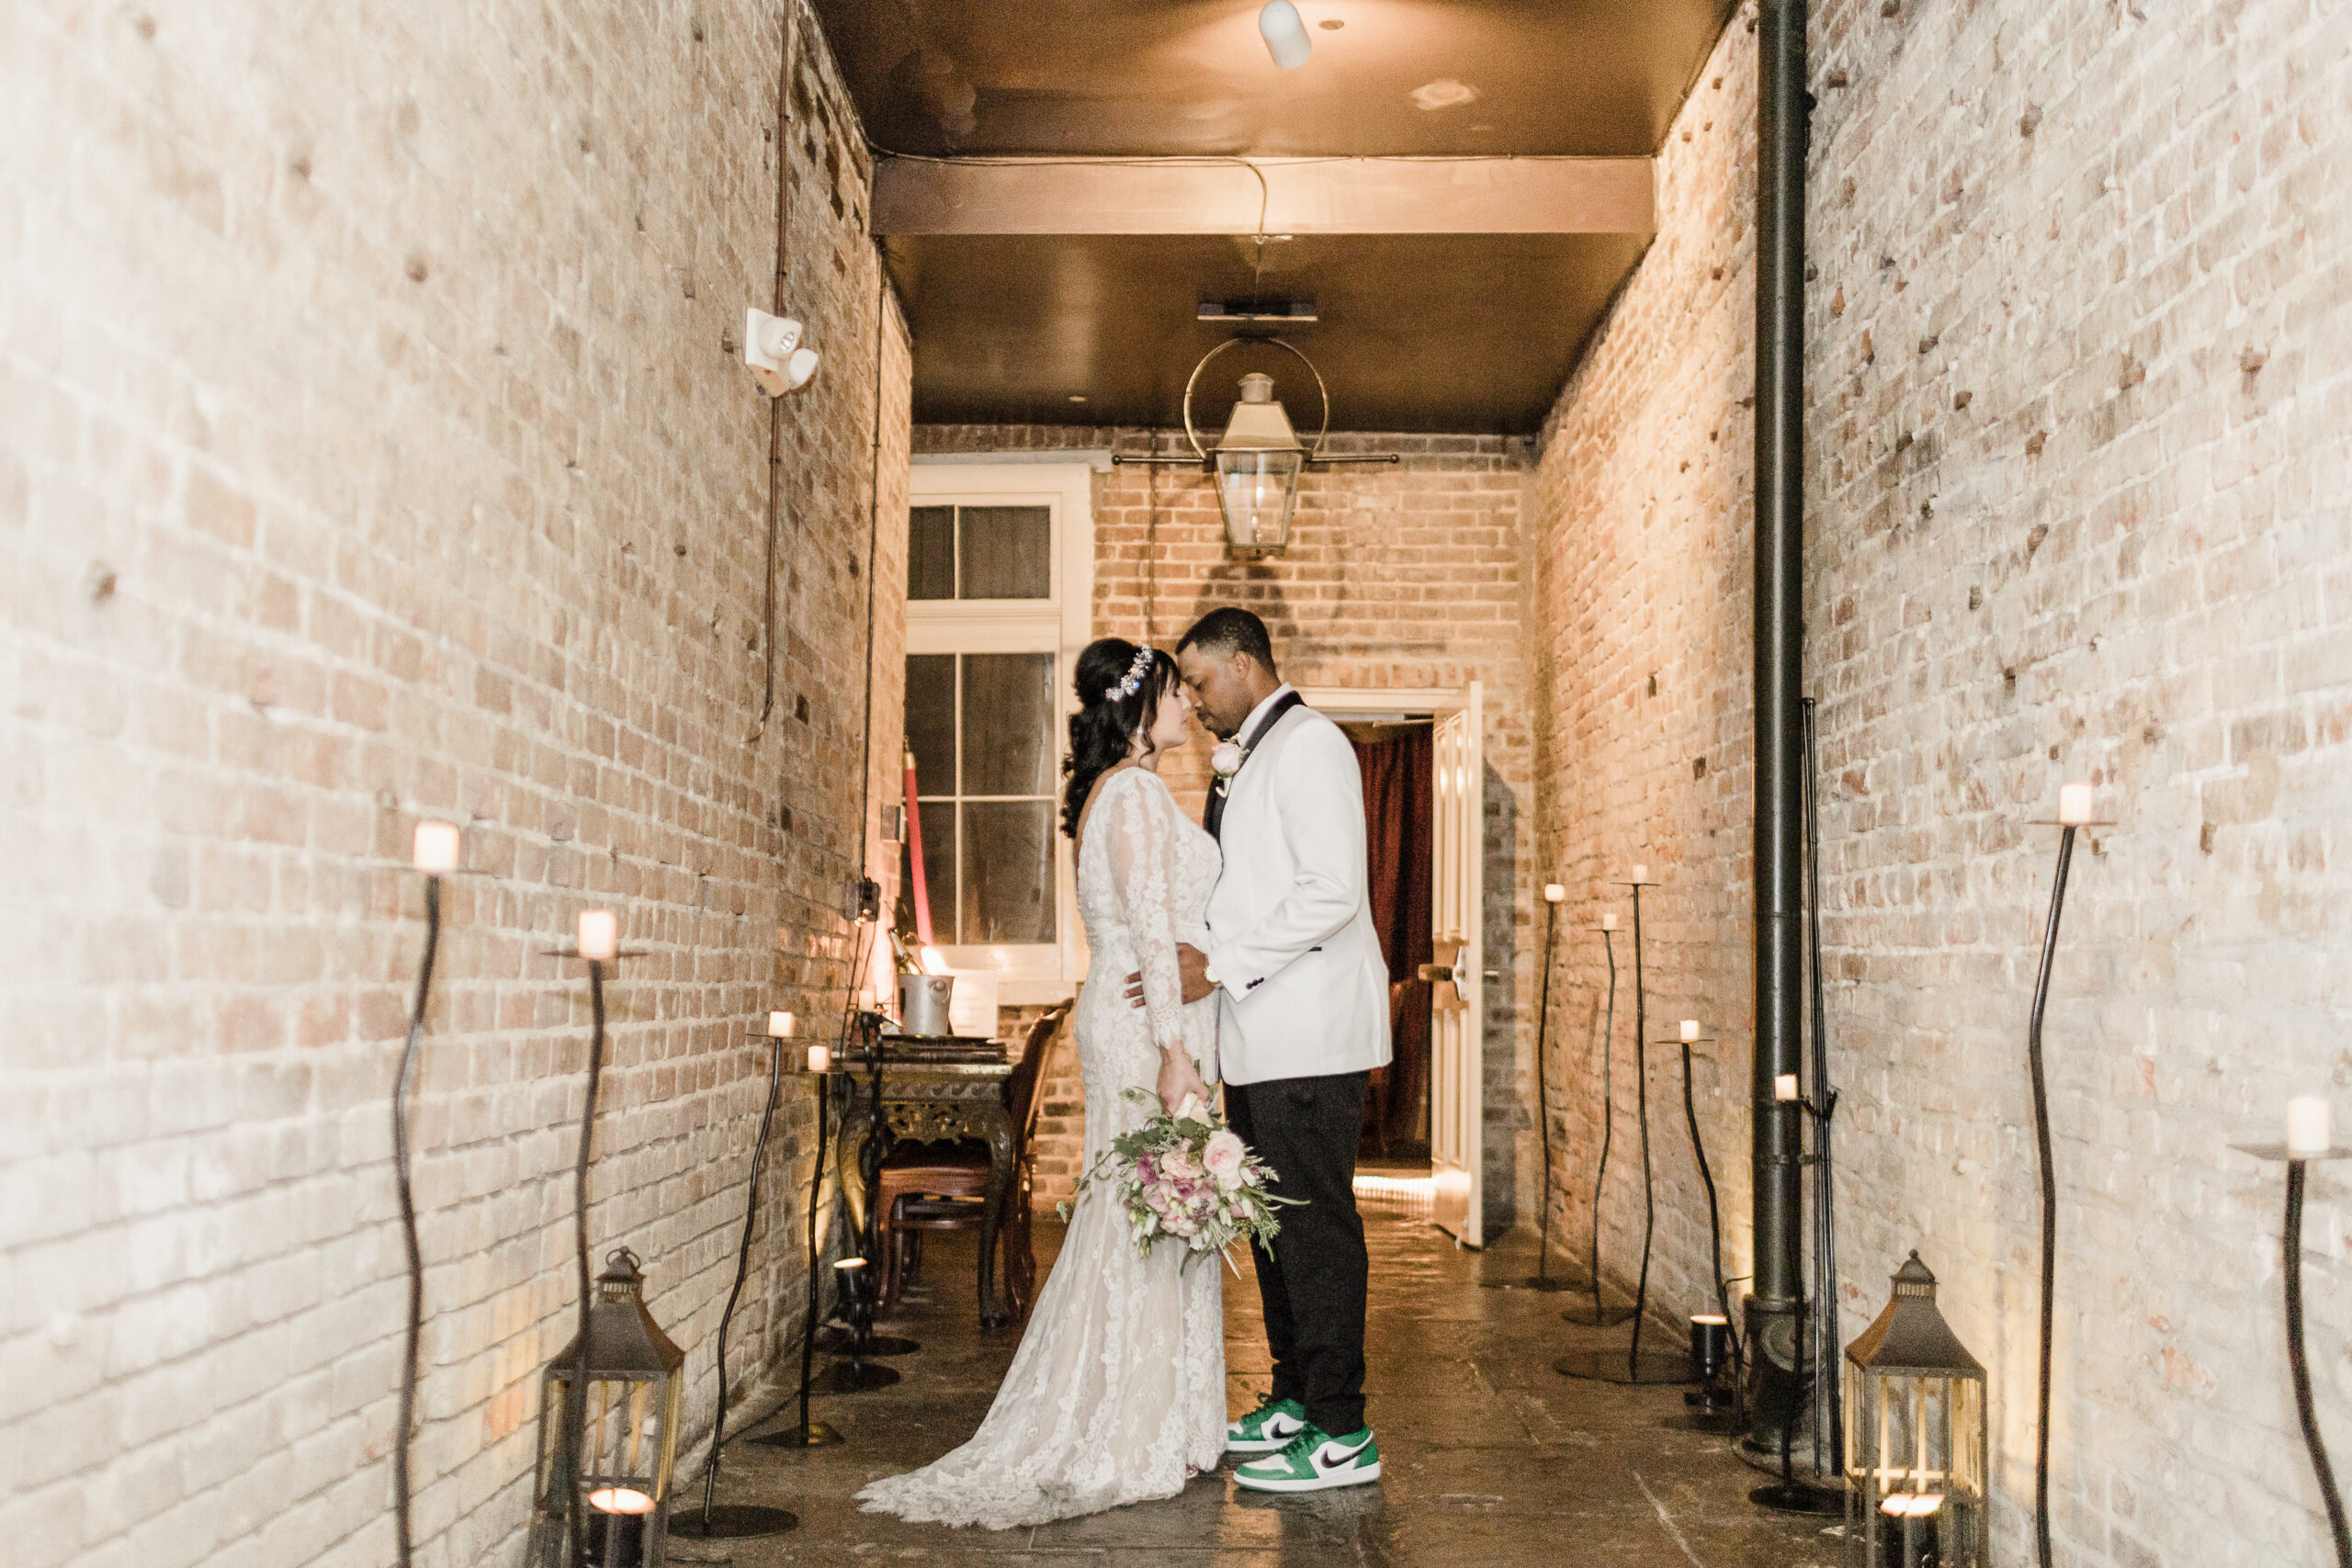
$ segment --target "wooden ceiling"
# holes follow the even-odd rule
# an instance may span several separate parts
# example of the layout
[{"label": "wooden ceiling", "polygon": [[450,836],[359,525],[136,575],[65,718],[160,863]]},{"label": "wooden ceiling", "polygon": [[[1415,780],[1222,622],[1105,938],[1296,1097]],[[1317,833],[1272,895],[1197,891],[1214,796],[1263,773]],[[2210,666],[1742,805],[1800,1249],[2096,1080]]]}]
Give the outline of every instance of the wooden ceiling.
[{"label": "wooden ceiling", "polygon": [[[877,151],[933,158],[1446,159],[1644,156],[1655,152],[1731,11],[1732,0],[1295,0],[1314,44],[1311,59],[1291,73],[1276,69],[1257,32],[1260,0],[812,0]],[[920,421],[1170,424],[1194,361],[1235,329],[1195,320],[1200,298],[1313,299],[1319,320],[1283,333],[1310,355],[1330,386],[1335,428],[1523,433],[1536,428],[1606,304],[1647,244],[1647,231],[1597,232],[1572,221],[1516,233],[1306,232],[1260,246],[1248,235],[1138,234],[1074,203],[1056,232],[886,232],[887,256],[915,330],[915,417]],[[1302,422],[1314,417],[1312,390],[1278,376],[1278,392]],[[1209,423],[1220,423],[1231,388],[1203,388]]]}]

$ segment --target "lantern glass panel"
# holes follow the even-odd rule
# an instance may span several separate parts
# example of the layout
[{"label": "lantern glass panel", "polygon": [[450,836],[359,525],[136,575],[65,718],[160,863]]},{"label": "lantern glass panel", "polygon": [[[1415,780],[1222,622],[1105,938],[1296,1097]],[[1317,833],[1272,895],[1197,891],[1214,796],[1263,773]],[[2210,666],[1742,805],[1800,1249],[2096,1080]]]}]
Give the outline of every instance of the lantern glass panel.
[{"label": "lantern glass panel", "polygon": [[1935,1278],[1915,1254],[1894,1278],[1894,1294],[1886,1310],[1849,1349],[1844,1405],[1849,1493],[1848,1562],[1855,1568],[1982,1568],[1987,1547],[1984,1469],[1986,1405],[1984,1369],[1959,1343],[1935,1306]]},{"label": "lantern glass panel", "polygon": [[635,1258],[623,1249],[598,1280],[589,1315],[584,1399],[572,1401],[582,1347],[574,1340],[542,1372],[539,1457],[533,1526],[526,1560],[530,1568],[571,1568],[574,1511],[586,1536],[584,1555],[600,1568],[649,1568],[664,1561],[667,1504],[673,1480],[676,1438],[683,1403],[682,1355],[645,1311]]},{"label": "lantern glass panel", "polygon": [[1278,550],[1286,547],[1298,481],[1306,454],[1297,450],[1219,449],[1215,455],[1218,496],[1230,543],[1234,547]]}]

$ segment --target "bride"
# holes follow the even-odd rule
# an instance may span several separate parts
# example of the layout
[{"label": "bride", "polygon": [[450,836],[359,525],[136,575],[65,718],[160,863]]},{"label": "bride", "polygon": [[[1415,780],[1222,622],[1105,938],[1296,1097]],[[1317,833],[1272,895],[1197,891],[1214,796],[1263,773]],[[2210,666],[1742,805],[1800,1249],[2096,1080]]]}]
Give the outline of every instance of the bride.
[{"label": "bride", "polygon": [[[968,1442],[923,1469],[876,1482],[856,1495],[866,1509],[918,1520],[1007,1529],[1177,1495],[1190,1476],[1216,1467],[1226,1445],[1226,1403],[1220,1270],[1213,1258],[1180,1273],[1183,1249],[1164,1246],[1138,1258],[1121,1208],[1103,1194],[1081,1199],[1012,1363],[982,1425]],[[1078,902],[1100,981],[1082,989],[1074,1021],[1085,1087],[1086,1167],[1155,1111],[1123,1096],[1129,1086],[1151,1089],[1171,1109],[1190,1095],[1209,1101],[1201,1063],[1215,1074],[1216,1002],[1183,1004],[1176,945],[1205,946],[1204,910],[1221,866],[1216,843],[1183,815],[1156,771],[1163,753],[1187,741],[1193,704],[1169,655],[1114,637],[1092,642],[1078,660],[1062,827],[1077,842]],[[1145,1006],[1128,1004],[1123,976],[1140,971]]]}]

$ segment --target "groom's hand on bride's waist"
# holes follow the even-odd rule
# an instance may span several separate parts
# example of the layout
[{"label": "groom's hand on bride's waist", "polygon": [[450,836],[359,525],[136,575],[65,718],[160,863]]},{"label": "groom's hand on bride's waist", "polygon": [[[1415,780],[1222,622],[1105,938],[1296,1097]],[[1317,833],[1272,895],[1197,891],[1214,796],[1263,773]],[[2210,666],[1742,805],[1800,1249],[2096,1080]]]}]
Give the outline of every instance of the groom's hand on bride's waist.
[{"label": "groom's hand on bride's waist", "polygon": [[[1217,987],[1207,976],[1208,959],[1203,952],[1188,944],[1179,943],[1177,948],[1183,1002],[1196,1002],[1208,997]],[[1131,972],[1127,977],[1126,996],[1132,1006],[1139,1008],[1145,1005],[1145,996],[1140,973]]]}]

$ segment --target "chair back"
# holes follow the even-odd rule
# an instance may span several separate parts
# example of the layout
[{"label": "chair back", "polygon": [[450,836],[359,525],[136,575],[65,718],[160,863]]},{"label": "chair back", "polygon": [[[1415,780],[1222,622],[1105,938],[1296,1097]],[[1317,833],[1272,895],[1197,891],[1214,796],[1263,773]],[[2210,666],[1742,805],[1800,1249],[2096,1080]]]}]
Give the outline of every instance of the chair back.
[{"label": "chair back", "polygon": [[1014,1134],[1016,1153],[1025,1150],[1043,1100],[1040,1091],[1043,1066],[1057,1033],[1074,1006],[1067,1001],[1055,1006],[1038,1019],[1028,1031],[1020,1058],[1007,1082],[1006,1093],[1009,1120]]}]

